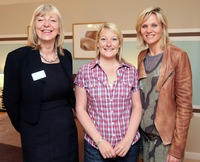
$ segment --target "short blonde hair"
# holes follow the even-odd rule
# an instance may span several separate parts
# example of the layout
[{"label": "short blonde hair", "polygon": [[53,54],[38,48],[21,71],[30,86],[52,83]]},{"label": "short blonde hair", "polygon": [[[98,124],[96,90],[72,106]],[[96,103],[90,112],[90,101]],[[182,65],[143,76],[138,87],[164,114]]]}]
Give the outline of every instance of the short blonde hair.
[{"label": "short blonde hair", "polygon": [[58,48],[60,53],[63,55],[64,55],[62,46],[64,42],[64,32],[62,18],[60,13],[56,7],[50,4],[43,4],[39,6],[38,6],[33,13],[32,18],[30,22],[28,38],[28,46],[30,46],[37,50],[38,49],[40,48],[40,44],[38,42],[38,37],[36,31],[36,18],[39,16],[46,15],[46,14],[50,15],[54,14],[58,17],[59,25],[59,33],[56,37],[55,45],[54,48],[56,49]]},{"label": "short blonde hair", "polygon": [[97,45],[99,42],[101,32],[105,29],[109,29],[109,30],[117,35],[117,37],[119,40],[120,49],[116,57],[116,59],[120,62],[122,61],[122,57],[123,41],[123,34],[122,34],[120,29],[118,28],[116,24],[112,23],[106,23],[102,25],[97,32],[96,39],[96,56],[98,59],[100,55],[100,51],[98,47],[97,46]]},{"label": "short blonde hair", "polygon": [[150,14],[155,14],[160,22],[164,30],[163,31],[162,41],[161,48],[164,49],[166,48],[167,44],[171,43],[170,42],[168,31],[168,21],[163,10],[161,8],[157,7],[150,7],[145,9],[138,15],[137,22],[135,28],[136,28],[137,36],[137,46],[138,48],[145,47],[147,46],[146,42],[143,39],[141,34],[141,30],[142,24],[152,15]]}]

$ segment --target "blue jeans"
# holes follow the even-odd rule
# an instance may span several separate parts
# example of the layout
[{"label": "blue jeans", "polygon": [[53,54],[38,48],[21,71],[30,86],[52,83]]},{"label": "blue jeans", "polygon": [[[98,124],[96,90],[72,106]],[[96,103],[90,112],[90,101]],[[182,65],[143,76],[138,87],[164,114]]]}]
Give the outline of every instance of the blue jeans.
[{"label": "blue jeans", "polygon": [[84,142],[84,162],[136,162],[138,161],[139,149],[140,149],[139,142],[138,142],[131,146],[128,152],[124,157],[120,157],[105,159],[103,158],[99,150],[90,145],[85,139]]}]

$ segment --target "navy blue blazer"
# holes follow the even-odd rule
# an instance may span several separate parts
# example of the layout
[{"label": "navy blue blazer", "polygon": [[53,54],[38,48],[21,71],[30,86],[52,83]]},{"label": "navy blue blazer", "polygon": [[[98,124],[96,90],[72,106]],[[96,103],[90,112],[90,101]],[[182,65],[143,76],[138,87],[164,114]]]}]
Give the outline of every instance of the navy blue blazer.
[{"label": "navy blue blazer", "polygon": [[[40,112],[40,107],[43,89],[45,84],[45,78],[39,79],[34,81],[31,74],[44,70],[42,64],[38,50],[34,50],[30,47],[26,46],[25,47],[21,47],[9,53],[6,59],[4,70],[4,81],[3,96],[5,107],[13,125],[18,132],[19,130],[19,124],[20,118],[30,123],[36,123],[38,120]],[[71,54],[68,50],[64,49],[64,57],[58,53],[59,58],[67,77],[68,77],[70,85],[71,106],[74,108],[75,104],[75,97],[73,89],[72,65],[72,58]]]}]

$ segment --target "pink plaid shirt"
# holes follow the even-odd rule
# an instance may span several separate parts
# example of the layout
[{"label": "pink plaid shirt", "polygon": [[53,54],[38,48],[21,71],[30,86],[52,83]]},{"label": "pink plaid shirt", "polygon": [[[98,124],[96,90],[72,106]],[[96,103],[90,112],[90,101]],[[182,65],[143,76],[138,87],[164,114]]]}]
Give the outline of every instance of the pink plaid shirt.
[{"label": "pink plaid shirt", "polygon": [[[120,66],[117,70],[117,80],[113,84],[112,88],[109,86],[107,76],[101,68],[99,64],[99,60],[96,59],[80,68],[76,77],[74,83],[78,86],[85,89],[87,94],[88,108],[88,113],[91,119],[99,132],[103,138],[110,142],[113,147],[125,136],[128,127],[132,109],[132,93],[133,93],[139,90],[138,81],[138,74],[136,68],[128,63],[122,62]],[[84,137],[93,147],[97,148],[95,142],[84,132]],[[132,144],[138,141],[138,139],[141,137],[138,131]]]}]

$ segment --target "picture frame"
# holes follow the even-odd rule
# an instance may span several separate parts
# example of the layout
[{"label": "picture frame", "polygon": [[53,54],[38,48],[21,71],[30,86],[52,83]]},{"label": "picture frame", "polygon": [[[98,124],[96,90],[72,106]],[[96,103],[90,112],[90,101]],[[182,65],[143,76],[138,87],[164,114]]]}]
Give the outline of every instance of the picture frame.
[{"label": "picture frame", "polygon": [[90,23],[76,23],[72,24],[73,43],[73,58],[76,59],[94,59],[96,55],[95,49],[96,35],[97,30],[99,29],[101,25],[105,23],[106,22],[92,22]]}]

